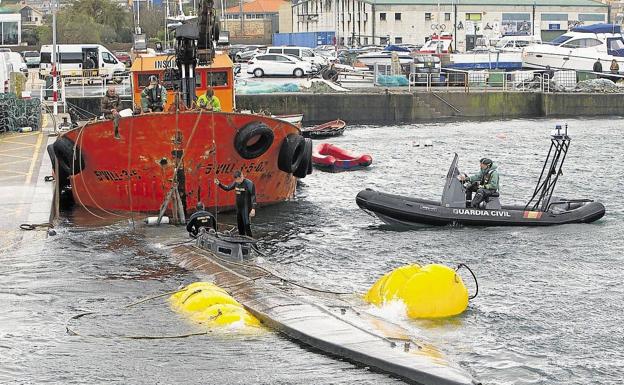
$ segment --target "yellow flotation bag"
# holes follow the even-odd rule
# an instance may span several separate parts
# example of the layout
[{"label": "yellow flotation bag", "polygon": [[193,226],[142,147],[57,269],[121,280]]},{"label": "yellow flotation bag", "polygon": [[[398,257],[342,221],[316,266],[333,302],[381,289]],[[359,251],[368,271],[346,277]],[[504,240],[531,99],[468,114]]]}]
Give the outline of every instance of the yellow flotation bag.
[{"label": "yellow flotation bag", "polygon": [[259,326],[260,322],[243,308],[244,307],[232,297],[223,289],[209,282],[197,282],[187,286],[170,297],[170,302],[173,309],[189,317],[192,321],[212,326],[219,325],[227,325],[241,321],[245,324],[251,326]]},{"label": "yellow flotation bag", "polygon": [[415,264],[400,267],[380,278],[371,288],[364,298],[369,302],[378,305],[395,300],[402,300],[406,306],[408,316],[412,318],[437,318],[453,316],[462,313],[468,306],[468,292],[461,277],[452,269],[446,266],[437,264],[431,264],[421,267]]}]

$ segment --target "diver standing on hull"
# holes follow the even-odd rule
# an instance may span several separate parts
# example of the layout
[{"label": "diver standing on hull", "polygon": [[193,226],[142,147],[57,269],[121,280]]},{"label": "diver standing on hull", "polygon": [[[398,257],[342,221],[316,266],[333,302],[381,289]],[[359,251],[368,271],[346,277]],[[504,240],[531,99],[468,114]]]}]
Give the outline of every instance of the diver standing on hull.
[{"label": "diver standing on hull", "polygon": [[[465,173],[459,176],[460,181],[471,183],[466,189],[466,201],[471,201],[471,207],[476,208],[485,200],[492,196],[497,196],[499,185],[499,177],[496,164],[491,160],[487,158],[482,158],[480,161],[480,171],[476,174],[472,176],[467,176]],[[472,192],[477,192],[473,200],[472,196]]]},{"label": "diver standing on hull", "polygon": [[231,185],[222,185],[219,180],[215,178],[214,183],[225,191],[230,191],[234,189],[236,193],[236,206],[238,230],[240,235],[246,235],[252,238],[251,226],[250,228],[251,218],[255,216],[256,198],[255,186],[251,180],[245,178],[241,171],[238,170],[233,173],[234,181]]}]

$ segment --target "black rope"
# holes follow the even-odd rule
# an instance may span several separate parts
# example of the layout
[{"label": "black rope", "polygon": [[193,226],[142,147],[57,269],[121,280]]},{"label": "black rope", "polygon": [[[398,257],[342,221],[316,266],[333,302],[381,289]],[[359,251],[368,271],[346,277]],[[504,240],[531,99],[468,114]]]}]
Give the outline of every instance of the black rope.
[{"label": "black rope", "polygon": [[469,296],[470,301],[471,300],[477,297],[479,290],[478,281],[475,274],[474,273],[466,264],[462,263],[460,263],[455,270],[457,272],[461,267],[465,267],[471,274],[475,282],[476,288],[475,294],[471,296]]},{"label": "black rope", "polygon": [[39,227],[47,227],[52,228],[54,227],[53,224],[49,223],[32,224],[24,223],[19,226],[21,230],[25,230],[29,231],[34,230]]}]

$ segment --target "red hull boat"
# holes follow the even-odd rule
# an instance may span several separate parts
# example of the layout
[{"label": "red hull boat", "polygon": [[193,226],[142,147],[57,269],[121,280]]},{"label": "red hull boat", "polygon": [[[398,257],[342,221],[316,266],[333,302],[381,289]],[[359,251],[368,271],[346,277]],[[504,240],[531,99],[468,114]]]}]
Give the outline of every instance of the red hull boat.
[{"label": "red hull boat", "polygon": [[50,150],[58,162],[58,177],[61,187],[70,192],[76,203],[89,208],[118,211],[158,212],[170,191],[177,190],[185,210],[194,208],[197,201],[202,201],[207,207],[229,208],[235,205],[235,193],[223,191],[213,183],[215,177],[226,183],[231,183],[233,170],[240,170],[256,184],[257,200],[261,205],[290,199],[294,194],[297,177],[305,177],[311,170],[312,142],[301,136],[298,128],[286,122],[264,116],[234,113],[189,111],[181,112],[147,114],[120,119],[118,129],[114,128],[113,121],[97,121],[67,132],[55,142]]},{"label": "red hull boat", "polygon": [[337,146],[327,143],[322,143],[316,146],[312,154],[312,162],[314,166],[322,170],[334,172],[340,171],[360,169],[369,166],[372,162],[372,157],[367,154],[354,154]]}]

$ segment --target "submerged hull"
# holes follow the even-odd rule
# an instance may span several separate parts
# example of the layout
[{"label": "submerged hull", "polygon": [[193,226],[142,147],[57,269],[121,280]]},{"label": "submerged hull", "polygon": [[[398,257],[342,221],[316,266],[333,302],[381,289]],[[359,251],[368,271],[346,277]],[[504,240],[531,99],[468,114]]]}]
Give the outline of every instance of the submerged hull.
[{"label": "submerged hull", "polygon": [[523,206],[504,206],[500,209],[493,210],[485,209],[460,208],[444,207],[438,202],[383,193],[367,189],[357,194],[356,201],[359,207],[366,211],[372,212],[385,222],[392,225],[450,225],[491,226],[543,226],[572,223],[591,223],[601,218],[605,212],[604,206],[598,202],[586,202],[582,204],[574,205],[567,210],[555,210],[547,212],[525,210]]},{"label": "submerged hull", "polygon": [[470,374],[449,359],[440,351],[423,339],[415,339],[403,328],[367,313],[364,309],[336,295],[325,294],[321,295],[267,273],[270,268],[264,264],[260,267],[251,261],[232,261],[195,246],[179,246],[173,250],[173,259],[183,267],[208,276],[219,286],[233,288],[229,291],[241,304],[264,324],[299,342],[312,347],[324,353],[381,371],[409,381],[425,385],[474,385],[478,383]]},{"label": "submerged hull", "polygon": [[[208,207],[231,208],[235,203],[235,193],[223,191],[213,183],[216,177],[226,184],[232,183],[232,171],[240,170],[255,183],[258,203],[263,204],[278,202],[291,198],[295,192],[296,178],[293,173],[280,170],[278,159],[287,136],[300,137],[298,128],[286,122],[264,116],[230,113],[203,113],[193,111],[180,113],[147,114],[120,119],[117,138],[112,121],[98,121],[66,133],[56,142],[62,142],[60,160],[65,159],[65,170],[70,156],[61,152],[76,146],[77,154],[70,164],[67,180],[76,203],[85,207],[116,211],[157,212],[171,190],[175,179],[184,210],[194,207],[197,201],[201,201]],[[259,154],[258,147],[268,147]],[[57,159],[59,159],[59,149],[55,148]],[[245,150],[241,156],[241,145]]]}]

